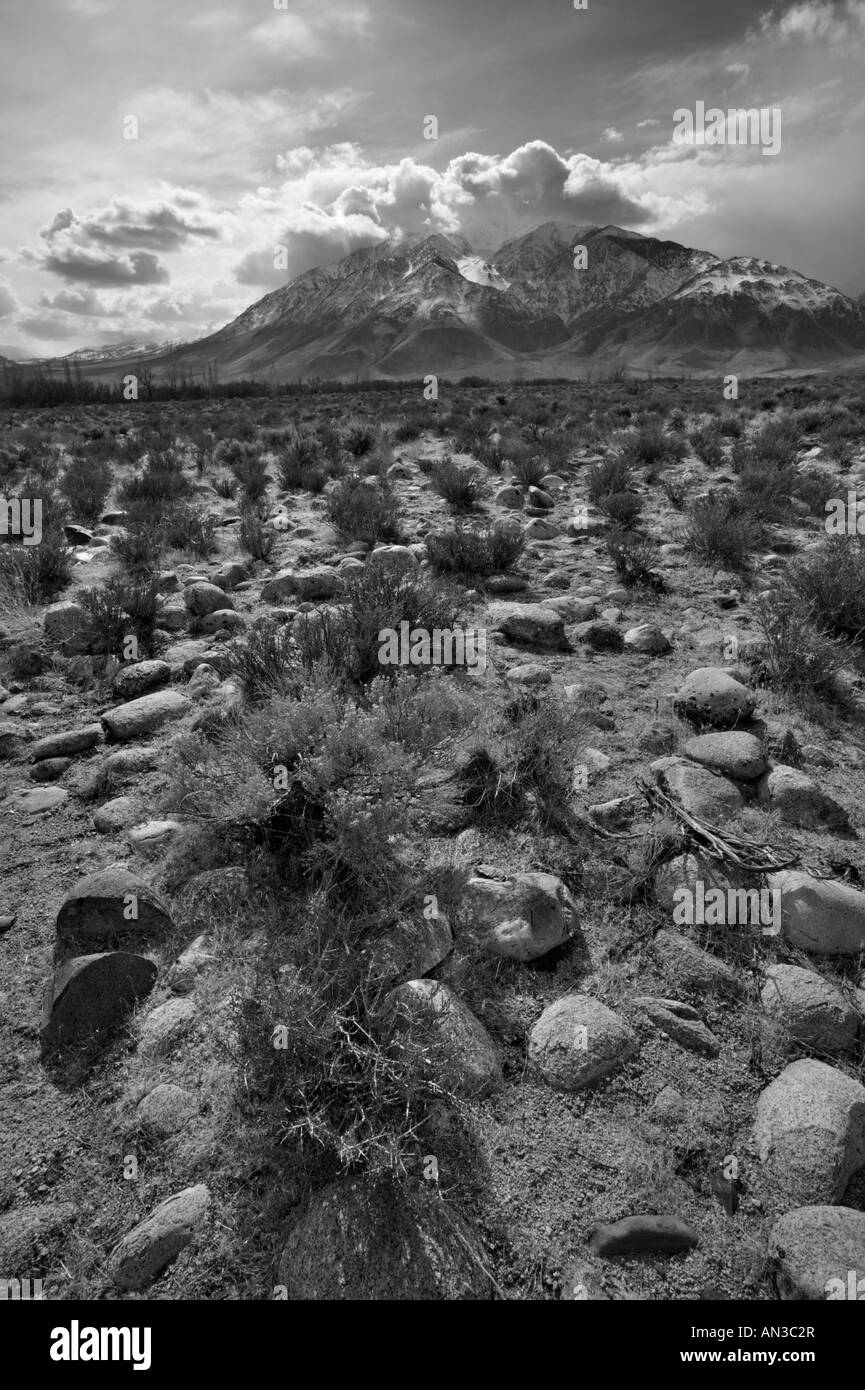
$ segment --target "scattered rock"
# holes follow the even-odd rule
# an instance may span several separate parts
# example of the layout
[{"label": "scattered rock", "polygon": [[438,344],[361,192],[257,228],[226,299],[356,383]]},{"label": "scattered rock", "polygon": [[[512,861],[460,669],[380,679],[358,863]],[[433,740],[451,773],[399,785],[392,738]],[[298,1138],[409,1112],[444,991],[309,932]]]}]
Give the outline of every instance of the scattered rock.
[{"label": "scattered rock", "polygon": [[787,943],[818,955],[853,955],[865,950],[865,893],[846,884],[827,879],[817,879],[802,870],[782,870],[766,877],[770,891],[780,891],[782,932]]},{"label": "scattered rock", "polygon": [[68,757],[93,748],[103,739],[103,732],[100,724],[92,724],[79,729],[66,731],[46,736],[38,740],[29,747],[29,756],[33,762],[59,757]]},{"label": "scattered rock", "polygon": [[39,1277],[45,1261],[45,1247],[54,1241],[61,1239],[77,1218],[72,1202],[30,1204],[19,1207],[0,1215],[0,1266],[6,1278],[17,1277],[21,1279]]},{"label": "scattered rock", "polygon": [[665,978],[683,990],[698,997],[714,994],[731,997],[742,996],[745,991],[745,983],[734,968],[706,951],[687,938],[672,930],[663,929],[654,936],[653,950]]},{"label": "scattered rock", "polygon": [[848,1207],[828,1205],[812,1205],[798,1208],[783,1215],[774,1225],[769,1235],[768,1254],[774,1266],[777,1289],[781,1299],[786,1301],[861,1300],[865,1287],[859,1283],[865,1269],[865,1213]]},{"label": "scattered rock", "polygon": [[537,872],[519,873],[507,881],[478,876],[469,880],[463,902],[468,911],[467,932],[481,940],[493,954],[523,961],[539,958],[563,943],[579,927],[576,906],[564,884],[556,876]]},{"label": "scattered rock", "polygon": [[62,788],[53,786],[46,786],[18,794],[14,801],[14,809],[18,812],[25,815],[32,815],[43,814],[64,803],[68,798],[69,792]]},{"label": "scattered rock", "polygon": [[169,721],[180,718],[192,708],[191,701],[178,691],[165,690],[154,692],[118,706],[102,716],[102,723],[110,737],[119,741],[128,741],[153,732]]},{"label": "scattered rock", "polygon": [[261,601],[268,603],[281,603],[287,598],[295,596],[303,600],[321,600],[340,596],[345,591],[345,580],[334,567],[324,565],[320,565],[297,571],[284,570],[266,582],[261,591]]},{"label": "scattered rock", "polygon": [[186,608],[195,618],[202,618],[215,611],[221,609],[233,608],[233,603],[224,590],[215,584],[200,581],[189,584],[184,591],[183,597]]},{"label": "scattered rock", "polygon": [[760,802],[779,812],[785,823],[812,830],[827,829],[836,833],[849,831],[849,819],[846,811],[803,772],[788,766],[776,765],[758,783],[758,797]]},{"label": "scattered rock", "polygon": [[668,653],[672,648],[670,641],[658,626],[648,623],[644,623],[627,630],[623,639],[625,647],[636,652],[651,655],[662,655]]},{"label": "scattered rock", "polygon": [[674,1040],[690,1050],[714,1057],[720,1053],[720,1043],[701,1020],[695,1009],[678,1001],[647,996],[639,996],[634,999],[635,1006],[641,1009],[660,1030]]},{"label": "scattered rock", "polygon": [[592,996],[572,994],[563,997],[545,1009],[531,1031],[528,1050],[529,1061],[548,1084],[559,1090],[574,1091],[589,1085],[616,1070],[638,1051],[638,1037],[622,1018]]},{"label": "scattered rock", "polygon": [[839,1055],[849,1050],[855,1040],[859,1025],[859,1016],[854,1006],[837,987],[813,971],[789,964],[773,964],[768,967],[761,997],[763,1010],[769,1018],[783,1024],[789,1040],[830,1055]]},{"label": "scattered rock", "polygon": [[865,1088],[842,1072],[822,1062],[806,1058],[789,1064],[761,1094],[757,1103],[753,1137],[760,1161],[767,1165],[777,1192],[800,1205],[841,1202],[852,1175],[865,1165]]},{"label": "scattered rock", "polygon": [[113,834],[121,831],[134,822],[140,814],[141,809],[140,804],[134,797],[126,796],[111,799],[94,812],[93,819],[95,829],[102,834]]},{"label": "scattered rock", "polygon": [[553,649],[564,649],[566,645],[563,617],[554,609],[537,603],[524,604],[497,602],[490,606],[488,617],[489,626],[502,632],[512,642]]},{"label": "scattered rock", "polygon": [[124,701],[130,701],[168,683],[171,676],[171,669],[167,662],[153,659],[141,661],[121,667],[114,679],[112,685],[114,694]]},{"label": "scattered rock", "polygon": [[52,782],[58,780],[72,766],[72,757],[51,757],[34,764],[28,770],[28,776],[30,780],[36,783]]},{"label": "scattered rock", "polygon": [[180,1132],[198,1112],[197,1100],[188,1090],[171,1083],[161,1083],[145,1095],[136,1108],[136,1120],[158,1138],[166,1139]]},{"label": "scattered rock", "polygon": [[411,1023],[423,1031],[428,1027],[434,1039],[433,1071],[438,1071],[456,1088],[465,1094],[480,1095],[498,1088],[502,1082],[502,1070],[495,1045],[483,1025],[465,1004],[445,985],[438,981],[426,979],[415,979],[400,985],[388,996],[389,1002]]},{"label": "scattered rock", "polygon": [[593,1232],[589,1241],[591,1247],[600,1257],[609,1259],[624,1258],[645,1253],[674,1254],[683,1253],[695,1248],[699,1242],[698,1236],[688,1225],[676,1216],[642,1214],[628,1217],[614,1223],[598,1226]]},{"label": "scattered rock", "polygon": [[150,860],[157,857],[166,850],[181,832],[183,828],[182,824],[175,820],[154,820],[129,827],[127,833],[127,840],[132,851],[141,858]]},{"label": "scattered rock", "polygon": [[674,756],[659,759],[651,764],[651,770],[661,788],[676,799],[688,813],[718,825],[722,825],[745,806],[744,798],[734,783],[698,764],[689,762],[682,758]]},{"label": "scattered rock", "polygon": [[674,707],[678,713],[696,723],[704,723],[722,729],[729,729],[749,719],[756,705],[756,698],[750,690],[721,669],[706,667],[691,672],[674,697]]},{"label": "scattered rock", "polygon": [[200,1184],[186,1189],[159,1205],[148,1218],[125,1235],[112,1252],[110,1264],[113,1280],[121,1289],[142,1289],[148,1287],[191,1241],[195,1231],[207,1215],[211,1200],[208,1188]]},{"label": "scattered rock", "polygon": [[139,1046],[142,1053],[159,1056],[165,1056],[172,1052],[191,1031],[195,1024],[197,1009],[193,1001],[185,998],[171,998],[153,1009],[142,1022],[139,1033]]},{"label": "scattered rock", "polygon": [[685,757],[735,780],[754,781],[762,776],[768,765],[760,741],[748,732],[727,731],[696,736],[686,741],[682,750]]}]

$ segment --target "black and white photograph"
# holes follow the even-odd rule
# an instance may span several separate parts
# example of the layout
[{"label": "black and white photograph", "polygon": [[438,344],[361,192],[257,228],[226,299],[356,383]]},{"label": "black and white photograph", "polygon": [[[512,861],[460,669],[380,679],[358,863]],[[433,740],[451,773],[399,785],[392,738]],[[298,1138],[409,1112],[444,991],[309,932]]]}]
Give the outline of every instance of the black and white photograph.
[{"label": "black and white photograph", "polygon": [[214,1370],[298,1326],[267,1303],[594,1302],[565,1322],[639,1372],[690,1364],[811,1364],[855,1349],[853,1320],[812,1307],[865,1296],[865,0],[4,0],[0,39],[0,1303],[26,1368],[61,1379],[97,1361],[151,1373],[206,1369],[182,1338],[208,1345]]}]

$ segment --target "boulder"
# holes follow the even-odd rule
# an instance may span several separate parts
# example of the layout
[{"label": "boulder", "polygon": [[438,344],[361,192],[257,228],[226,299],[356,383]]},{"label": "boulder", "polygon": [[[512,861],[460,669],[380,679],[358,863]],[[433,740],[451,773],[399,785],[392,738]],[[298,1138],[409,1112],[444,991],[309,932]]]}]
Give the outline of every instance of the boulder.
[{"label": "boulder", "polygon": [[211,1200],[208,1188],[203,1183],[183,1190],[159,1205],[146,1220],[136,1226],[122,1238],[112,1253],[110,1260],[111,1275],[116,1286],[127,1291],[147,1288],[191,1241],[195,1231],[207,1215]]},{"label": "boulder", "polygon": [[201,618],[219,609],[232,609],[234,605],[224,590],[217,585],[207,582],[198,581],[188,585],[184,591],[183,597],[186,608],[195,618]]},{"label": "boulder", "polygon": [[564,1091],[576,1091],[612,1073],[637,1053],[639,1044],[636,1034],[622,1018],[595,998],[581,994],[570,994],[563,997],[545,1009],[531,1031],[528,1050],[530,1064],[551,1087]]},{"label": "boulder", "polygon": [[761,778],[758,787],[758,800],[770,809],[778,811],[783,821],[795,826],[813,830],[826,830],[843,833],[849,830],[849,818],[843,807],[824,791],[806,774],[795,768],[778,764]]},{"label": "boulder", "polygon": [[45,736],[29,746],[28,753],[33,762],[59,757],[68,757],[91,749],[103,740],[103,730],[99,724],[92,724],[82,728],[64,731],[60,733]]},{"label": "boulder", "polygon": [[130,701],[168,683],[171,676],[171,669],[167,662],[160,660],[144,660],[121,667],[114,678],[112,685],[113,693],[122,701]]},{"label": "boulder", "polygon": [[50,1051],[59,1047],[72,1047],[112,1031],[126,1018],[132,1009],[153,987],[157,974],[156,966],[144,957],[126,952],[111,952],[71,958],[58,967],[46,991],[40,1033],[43,1050]]},{"label": "boulder", "polygon": [[422,1038],[428,1031],[433,1043],[432,1075],[440,1074],[458,1091],[471,1095],[480,1095],[498,1088],[502,1082],[502,1071],[496,1048],[486,1029],[466,1005],[443,982],[427,979],[415,979],[400,985],[389,994],[388,1002],[408,1024],[414,1025]]},{"label": "boulder", "polygon": [[102,716],[102,723],[108,735],[117,741],[127,741],[147,735],[162,727],[165,723],[180,718],[192,708],[191,700],[176,690],[165,690],[151,693],[115,707]]},{"label": "boulder", "polygon": [[774,1268],[776,1285],[781,1299],[786,1301],[861,1300],[865,1297],[865,1212],[847,1207],[828,1205],[809,1205],[786,1212],[772,1227],[768,1242],[768,1256]]},{"label": "boulder", "polygon": [[674,707],[679,714],[695,723],[706,724],[723,729],[729,729],[748,720],[753,713],[756,703],[756,696],[750,690],[722,669],[708,667],[698,669],[690,673],[674,697]]},{"label": "boulder", "polygon": [[469,879],[462,903],[467,915],[467,932],[493,954],[523,961],[539,958],[563,943],[579,927],[576,906],[564,883],[556,876],[535,871],[517,874],[507,881],[478,876]]},{"label": "boulder", "polygon": [[58,912],[56,926],[58,942],[65,946],[82,947],[101,947],[109,945],[136,944],[163,937],[172,929],[172,919],[169,907],[159,892],[142,878],[122,864],[115,863],[84,877],[69,891]]},{"label": "boulder", "polygon": [[498,601],[491,605],[488,614],[488,623],[491,628],[500,630],[511,642],[551,649],[563,649],[567,646],[562,616],[552,608],[536,603],[521,603]]},{"label": "boulder", "polygon": [[263,602],[280,604],[290,597],[313,601],[332,598],[342,595],[345,589],[345,580],[334,567],[326,565],[316,565],[303,570],[283,570],[267,581],[262,588],[260,597]]},{"label": "boulder", "polygon": [[695,736],[686,741],[682,750],[685,757],[734,780],[753,781],[761,777],[766,771],[768,764],[760,741],[750,733],[739,731],[726,731]]},{"label": "boulder", "polygon": [[687,812],[711,823],[722,825],[745,806],[744,798],[734,783],[700,765],[675,756],[658,759],[651,764],[651,770],[660,787],[677,800]]},{"label": "boulder", "polygon": [[771,874],[767,877],[768,889],[780,892],[782,932],[787,943],[814,954],[832,956],[857,954],[865,949],[865,893],[847,884],[828,879],[818,879],[802,870],[790,869]]},{"label": "boulder", "polygon": [[757,1102],[753,1135],[758,1156],[770,1172],[774,1189],[786,1200],[800,1205],[840,1202],[853,1175],[865,1165],[865,1087],[841,1071],[814,1059],[803,1059],[789,1064],[761,1094]]},{"label": "boulder", "polygon": [[836,986],[813,971],[791,964],[773,964],[768,967],[761,995],[761,1003],[766,1016],[782,1025],[790,1041],[829,1055],[840,1055],[849,1050],[855,1041],[859,1025],[859,1016],[855,1007]]}]

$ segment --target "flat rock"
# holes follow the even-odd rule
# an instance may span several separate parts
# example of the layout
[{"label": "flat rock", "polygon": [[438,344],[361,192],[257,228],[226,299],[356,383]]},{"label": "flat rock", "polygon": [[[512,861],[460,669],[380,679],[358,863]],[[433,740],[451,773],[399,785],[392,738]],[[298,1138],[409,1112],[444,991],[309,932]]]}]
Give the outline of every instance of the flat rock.
[{"label": "flat rock", "polygon": [[130,826],[127,831],[127,840],[132,851],[141,858],[149,860],[155,859],[166,850],[183,830],[182,823],[175,820],[167,819],[165,820],[152,820]]},{"label": "flat rock", "polygon": [[168,683],[171,677],[171,668],[166,661],[153,659],[141,661],[123,666],[117,673],[112,683],[112,688],[115,695],[124,701],[129,701],[148,693]]},{"label": "flat rock", "polygon": [[545,1009],[531,1031],[528,1050],[529,1062],[548,1084],[557,1090],[576,1091],[608,1075],[637,1053],[639,1044],[636,1034],[622,1018],[593,997],[581,994],[571,994],[563,997]]},{"label": "flat rock", "polygon": [[815,830],[826,829],[835,832],[846,832],[849,828],[849,818],[843,807],[823,790],[806,774],[795,768],[780,764],[773,767],[758,783],[758,798],[761,803],[780,813],[782,821],[795,826]]},{"label": "flat rock", "polygon": [[680,1254],[695,1248],[699,1242],[697,1234],[680,1218],[670,1215],[641,1214],[632,1216],[613,1223],[597,1226],[588,1242],[597,1255],[608,1259],[623,1258],[646,1253],[668,1254]]},{"label": "flat rock", "polygon": [[278,604],[291,597],[312,601],[337,597],[344,593],[346,581],[333,566],[320,565],[301,570],[282,570],[263,585],[260,595],[262,602]]},{"label": "flat rock", "polygon": [[659,759],[651,763],[651,770],[660,787],[677,800],[689,813],[716,825],[722,825],[745,806],[744,798],[734,783],[698,764],[689,762],[682,758],[673,756]]},{"label": "flat rock", "polygon": [[488,623],[491,628],[501,630],[508,639],[517,644],[523,644],[551,649],[564,649],[566,645],[563,617],[554,609],[538,603],[509,603],[500,601],[489,606]]},{"label": "flat rock", "polygon": [[103,740],[103,732],[100,724],[93,724],[78,729],[70,730],[46,736],[33,743],[28,750],[31,761],[36,762],[50,758],[71,756],[93,748]]},{"label": "flat rock", "polygon": [[441,1074],[460,1092],[471,1095],[481,1095],[496,1089],[502,1084],[502,1071],[496,1047],[482,1023],[448,986],[436,980],[418,979],[399,985],[388,997],[388,1002],[423,1035],[428,1028],[434,1038],[432,1064],[432,1072]]},{"label": "flat rock", "polygon": [[126,741],[144,736],[157,730],[167,722],[180,718],[192,708],[191,701],[178,691],[166,690],[151,693],[115,707],[102,716],[102,723],[110,737],[119,741]]},{"label": "flat rock", "polygon": [[22,792],[16,795],[12,804],[12,809],[23,815],[32,815],[43,814],[54,809],[65,802],[68,798],[69,794],[67,790],[54,786],[41,786],[31,791]]},{"label": "flat rock", "polygon": [[740,731],[726,731],[695,736],[686,741],[682,750],[685,757],[735,780],[753,781],[761,777],[767,770],[767,760],[760,741],[752,734]]},{"label": "flat rock", "polygon": [[720,1044],[692,1007],[678,1001],[638,995],[633,1002],[661,1031],[687,1049],[712,1057],[720,1053]]},{"label": "flat rock", "polygon": [[773,964],[768,967],[761,995],[761,1005],[767,1017],[781,1024],[790,1041],[804,1045],[815,1051],[840,1056],[853,1046],[859,1027],[859,1016],[855,1007],[836,986],[813,971],[791,964]]},{"label": "flat rock", "polygon": [[828,879],[818,879],[801,870],[789,869],[767,876],[768,889],[780,892],[782,933],[788,944],[818,955],[854,955],[865,950],[865,893],[847,884]]},{"label": "flat rock", "polygon": [[666,979],[683,990],[699,998],[714,994],[730,997],[739,997],[745,993],[745,981],[732,966],[706,951],[686,937],[672,930],[663,929],[655,934],[652,945],[654,954]]},{"label": "flat rock", "polygon": [[149,1217],[126,1234],[111,1253],[110,1266],[114,1283],[121,1289],[142,1289],[148,1287],[191,1241],[196,1229],[206,1217],[211,1201],[209,1190],[205,1185],[199,1184],[183,1190],[158,1206]]}]

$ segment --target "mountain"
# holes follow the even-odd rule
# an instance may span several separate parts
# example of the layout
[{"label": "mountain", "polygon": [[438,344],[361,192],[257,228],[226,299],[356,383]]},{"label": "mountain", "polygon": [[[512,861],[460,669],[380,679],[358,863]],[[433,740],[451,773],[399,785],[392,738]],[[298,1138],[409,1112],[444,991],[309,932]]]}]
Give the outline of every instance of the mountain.
[{"label": "mountain", "polygon": [[[595,362],[674,372],[757,372],[836,364],[865,349],[865,307],[829,286],[771,262],[750,257],[720,258],[711,253],[619,228],[549,222],[490,251],[472,246],[465,237],[439,233],[423,237],[391,238],[303,274],[254,303],[224,328],[198,341],[163,350],[148,360],[155,374],[202,375],[215,369],[220,379],[381,376],[463,375],[583,375]],[[147,344],[102,350],[100,362],[75,354],[95,375],[115,374],[121,363],[131,370]]]}]

